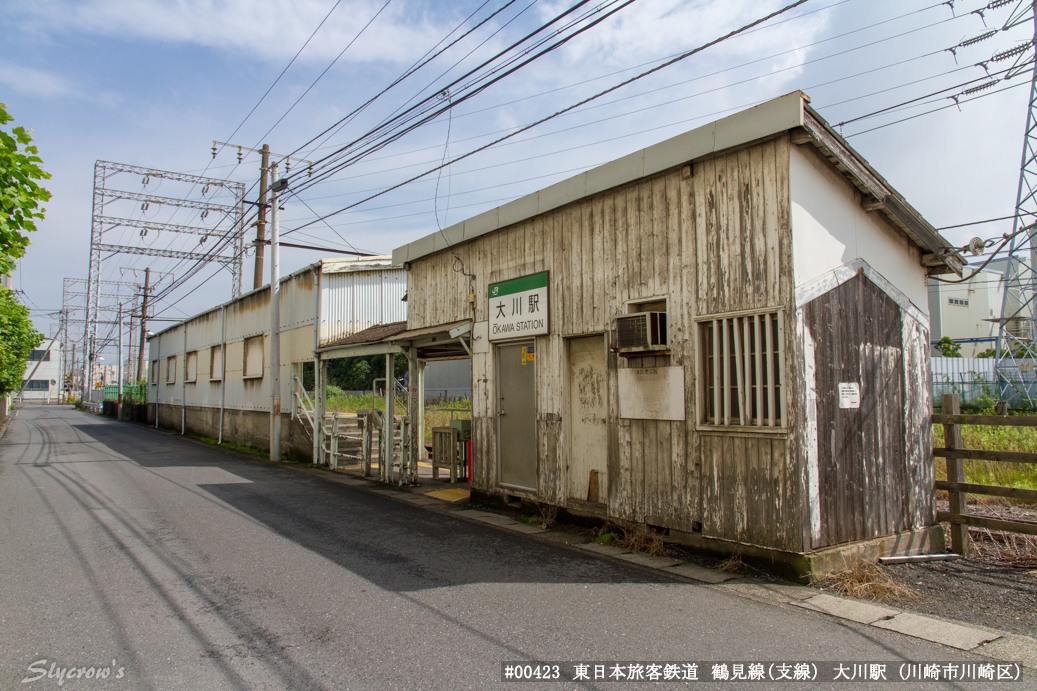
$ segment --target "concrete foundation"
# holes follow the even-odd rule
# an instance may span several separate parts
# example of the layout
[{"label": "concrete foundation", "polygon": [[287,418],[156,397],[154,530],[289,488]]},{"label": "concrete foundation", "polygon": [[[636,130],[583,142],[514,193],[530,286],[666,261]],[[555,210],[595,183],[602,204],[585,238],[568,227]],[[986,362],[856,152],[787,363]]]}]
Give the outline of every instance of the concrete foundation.
[{"label": "concrete foundation", "polygon": [[[223,419],[223,441],[263,451],[270,451],[270,414],[265,411],[235,410],[225,409]],[[183,426],[183,432],[216,439],[220,439],[220,408],[197,407],[160,404],[158,408],[159,427],[179,432]],[[312,461],[312,441],[308,433],[309,429],[297,418],[293,420],[290,413],[281,413],[282,454],[287,454],[289,459],[295,461]]]},{"label": "concrete foundation", "polygon": [[[944,531],[940,523],[924,528],[836,546],[807,553],[790,552],[729,541],[671,529],[666,531],[667,539],[705,554],[726,557],[738,556],[746,563],[773,574],[799,582],[808,583],[828,573],[846,569],[859,561],[877,562],[879,557],[942,553],[946,551]],[[601,527],[607,523],[624,529],[653,528],[606,516],[596,511],[588,511],[582,507],[566,509],[559,507],[558,515],[563,521],[584,527]],[[473,503],[520,511],[520,505],[514,501],[508,502],[506,494],[488,492],[472,489],[470,497]]]}]

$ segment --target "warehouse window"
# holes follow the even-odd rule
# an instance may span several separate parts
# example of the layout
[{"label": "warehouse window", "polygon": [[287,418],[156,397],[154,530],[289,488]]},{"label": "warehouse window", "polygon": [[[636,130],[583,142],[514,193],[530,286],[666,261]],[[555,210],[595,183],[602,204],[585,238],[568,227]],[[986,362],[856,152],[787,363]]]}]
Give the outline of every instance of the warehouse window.
[{"label": "warehouse window", "polygon": [[219,345],[210,347],[210,381],[218,381],[222,379],[223,363],[223,358],[222,345]]},{"label": "warehouse window", "polygon": [[264,369],[264,337],[260,335],[245,339],[244,344],[244,351],[243,374],[243,378],[259,378],[263,377]]},{"label": "warehouse window", "polygon": [[194,383],[197,379],[197,351],[187,353],[185,363],[185,382]]},{"label": "warehouse window", "polygon": [[176,382],[177,366],[177,356],[171,356],[166,359],[166,384],[172,384]]},{"label": "warehouse window", "polygon": [[153,384],[159,384],[159,360],[152,360],[150,368],[150,382]]},{"label": "warehouse window", "polygon": [[27,382],[23,380],[24,391],[49,391],[50,383],[48,380],[28,380]]},{"label": "warehouse window", "polygon": [[30,354],[28,361],[44,361],[49,362],[51,359],[51,355],[50,350],[40,349],[33,349]]},{"label": "warehouse window", "polygon": [[955,306],[969,306],[969,299],[949,298],[949,304]]},{"label": "warehouse window", "polygon": [[751,314],[721,315],[699,320],[699,423],[724,427],[733,426],[782,427],[785,421],[783,374],[784,351],[783,340],[784,318],[781,310]]}]

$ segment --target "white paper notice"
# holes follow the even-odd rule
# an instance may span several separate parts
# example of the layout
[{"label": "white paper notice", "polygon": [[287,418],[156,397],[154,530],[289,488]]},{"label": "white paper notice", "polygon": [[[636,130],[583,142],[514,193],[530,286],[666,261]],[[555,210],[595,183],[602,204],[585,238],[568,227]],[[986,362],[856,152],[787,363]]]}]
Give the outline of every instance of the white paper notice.
[{"label": "white paper notice", "polygon": [[858,383],[838,383],[839,405],[839,409],[860,409],[860,387]]}]

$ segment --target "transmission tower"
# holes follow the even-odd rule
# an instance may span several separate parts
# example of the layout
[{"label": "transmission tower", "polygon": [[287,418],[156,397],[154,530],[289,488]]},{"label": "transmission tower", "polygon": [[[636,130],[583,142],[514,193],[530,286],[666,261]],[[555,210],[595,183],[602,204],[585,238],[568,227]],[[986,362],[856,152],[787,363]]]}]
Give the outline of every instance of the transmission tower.
[{"label": "transmission tower", "polygon": [[[75,344],[80,354],[86,353],[86,320],[88,289],[88,279],[65,277],[63,282],[61,318],[64,324],[63,335],[63,348],[65,353],[71,353],[70,347]],[[98,300],[96,324],[107,326],[112,324],[120,303],[135,299],[136,284],[128,281],[106,281],[98,281],[99,286]],[[73,373],[71,359],[66,356],[64,378]],[[80,367],[79,374],[84,372]]]},{"label": "transmission tower", "polygon": [[1037,62],[1033,62],[1033,46],[1037,44],[1037,0],[1020,0],[1001,31],[1025,24],[1034,24],[1033,38],[1027,43],[995,56],[1014,60],[1013,65],[1004,78],[1008,79],[1030,73],[1031,81],[1013,229],[1004,274],[1004,292],[996,351],[996,369],[1001,401],[1031,404],[1037,399],[1037,377],[1034,372],[1037,344],[1034,319],[1037,294],[1035,283],[1037,276],[1037,227],[1028,227],[1037,217]]},{"label": "transmission tower", "polygon": [[[102,262],[118,253],[178,259],[206,263],[218,263],[230,269],[232,276],[232,298],[240,295],[244,246],[243,209],[245,184],[99,160],[95,164],[90,258],[87,285],[83,370],[83,397],[87,400],[90,373],[97,350],[97,326],[99,321]],[[106,213],[106,205],[122,201],[139,202],[141,212],[147,212],[152,206],[201,211],[200,218],[203,222],[210,213],[215,213],[218,220],[212,227],[137,219]],[[148,232],[199,235],[199,246],[211,239],[220,247],[219,242],[228,236],[232,238],[229,255],[219,251],[197,252],[166,249],[149,246],[145,240]],[[126,182],[125,175],[141,176],[142,187],[146,190],[152,179],[190,184],[201,191],[201,199],[164,196],[143,192],[134,192],[112,186],[112,177],[123,175],[120,181]],[[105,234],[120,227],[138,229],[140,241],[135,244],[114,244],[105,241]],[[218,203],[205,198],[222,190],[231,193],[232,203]]]}]

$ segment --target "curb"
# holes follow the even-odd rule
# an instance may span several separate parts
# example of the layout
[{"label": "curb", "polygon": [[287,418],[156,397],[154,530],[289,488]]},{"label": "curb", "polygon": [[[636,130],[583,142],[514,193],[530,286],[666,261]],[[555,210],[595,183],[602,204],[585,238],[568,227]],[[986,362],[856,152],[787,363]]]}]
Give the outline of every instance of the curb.
[{"label": "curb", "polygon": [[14,418],[18,413],[17,409],[5,417],[2,423],[0,423],[0,441],[2,441],[7,429],[10,425]]},{"label": "curb", "polygon": [[1017,663],[1031,670],[1037,670],[1037,641],[1027,636],[917,614],[864,601],[833,596],[807,586],[778,583],[753,583],[740,576],[665,557],[656,557],[590,541],[579,536],[524,523],[508,516],[470,508],[463,508],[407,490],[385,485],[375,480],[314,468],[293,468],[293,470],[423,508],[437,510],[465,520],[559,544],[588,553],[647,569],[766,604],[788,607],[888,631],[986,657],[997,661]]}]

